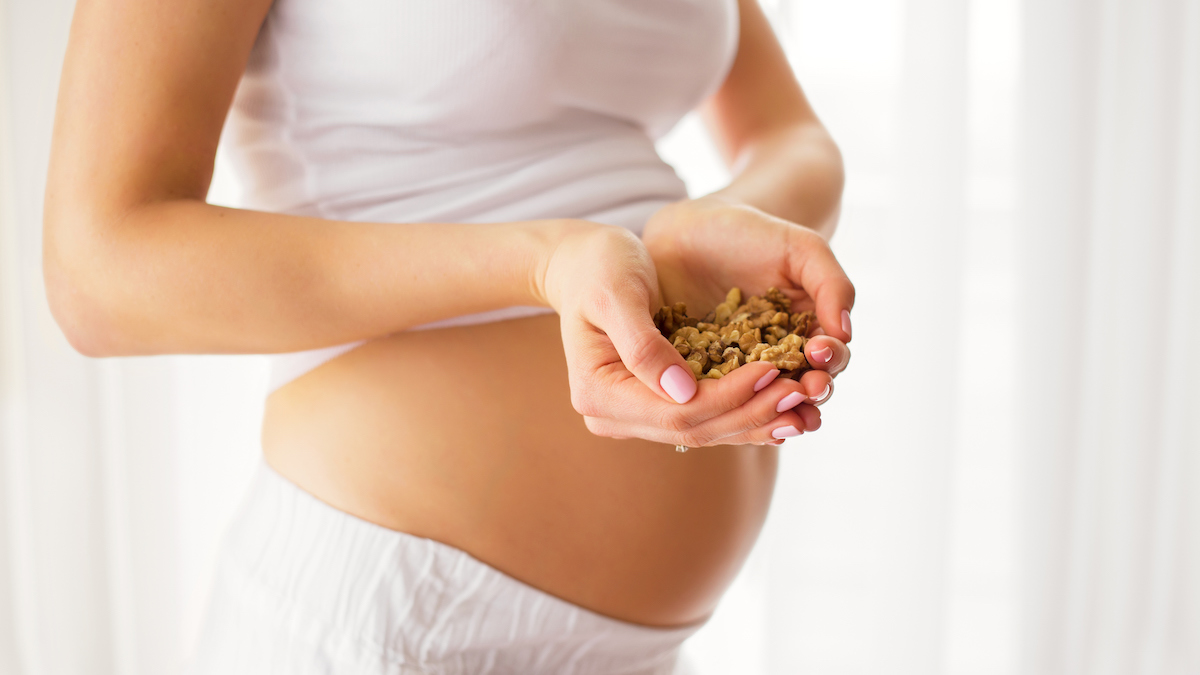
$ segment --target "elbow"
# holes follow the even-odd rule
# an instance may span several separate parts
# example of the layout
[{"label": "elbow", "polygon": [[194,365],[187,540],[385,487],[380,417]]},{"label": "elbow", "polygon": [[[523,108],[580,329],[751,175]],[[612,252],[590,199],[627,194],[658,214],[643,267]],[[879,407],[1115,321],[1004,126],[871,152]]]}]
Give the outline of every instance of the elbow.
[{"label": "elbow", "polygon": [[56,235],[63,227],[48,217],[44,225],[43,254],[43,277],[48,304],[52,315],[71,347],[84,356],[93,358],[124,355],[129,351],[123,348],[117,321],[113,320],[114,312],[103,291],[103,277],[96,271],[104,266],[99,251],[78,240],[67,246],[61,246]]},{"label": "elbow", "polygon": [[44,267],[44,278],[48,302],[51,313],[70,346],[82,355],[95,358],[119,355],[118,343],[110,322],[105,320],[105,311],[87,291],[88,283],[79,277],[78,271],[58,263],[54,264],[47,263]]},{"label": "elbow", "polygon": [[824,126],[818,123],[803,131],[806,149],[812,154],[814,164],[821,168],[817,172],[824,184],[824,191],[835,208],[839,206],[844,192],[846,176],[844,158],[840,148]]},{"label": "elbow", "polygon": [[805,178],[812,183],[813,196],[818,213],[818,226],[828,239],[832,236],[840,216],[846,180],[844,158],[840,148],[824,126],[818,122],[805,128],[803,132],[804,144],[813,169]]},{"label": "elbow", "polygon": [[115,343],[104,324],[94,318],[95,310],[77,297],[71,297],[73,292],[68,283],[57,281],[51,281],[48,273],[46,289],[51,313],[70,346],[83,356],[96,358],[120,355]]},{"label": "elbow", "polygon": [[846,179],[846,173],[843,156],[840,149],[830,136],[828,141],[830,188],[831,204],[823,224],[828,233],[827,239],[831,238],[838,225],[842,210]]},{"label": "elbow", "polygon": [[799,187],[797,192],[802,196],[811,226],[829,240],[836,229],[841,212],[846,179],[846,173],[842,151],[828,132],[818,121],[798,127],[793,141],[798,164],[801,168],[797,173]]}]

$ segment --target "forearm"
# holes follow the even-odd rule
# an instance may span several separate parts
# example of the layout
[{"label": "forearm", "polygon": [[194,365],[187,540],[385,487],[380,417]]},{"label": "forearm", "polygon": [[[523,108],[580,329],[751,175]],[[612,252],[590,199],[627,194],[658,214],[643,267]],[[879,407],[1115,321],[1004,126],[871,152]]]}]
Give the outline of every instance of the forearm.
[{"label": "forearm", "polygon": [[714,197],[749,205],[776,216],[814,229],[827,240],[831,238],[837,225],[844,182],[844,172],[840,152],[824,128],[818,123],[791,125],[765,134],[746,143],[732,163],[734,178],[727,187],[714,193]]},{"label": "forearm", "polygon": [[85,353],[98,356],[170,353],[265,353],[302,350],[384,335],[426,322],[514,305],[545,304],[538,277],[558,238],[568,228],[582,226],[572,221],[534,221],[498,224],[383,224],[343,222],[222,208],[194,200],[174,200],[133,208],[118,223],[48,222],[45,249],[47,283],[52,309],[74,345]]}]

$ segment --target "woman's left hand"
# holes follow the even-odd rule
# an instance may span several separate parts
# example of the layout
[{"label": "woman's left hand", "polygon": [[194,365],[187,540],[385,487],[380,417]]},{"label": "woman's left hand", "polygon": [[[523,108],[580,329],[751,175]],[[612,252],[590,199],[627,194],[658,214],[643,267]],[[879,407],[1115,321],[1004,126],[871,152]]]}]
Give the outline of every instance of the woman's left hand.
[{"label": "woman's left hand", "polygon": [[806,346],[806,357],[814,369],[801,377],[802,388],[814,406],[826,402],[832,393],[832,378],[847,366],[851,354],[845,344],[851,340],[850,311],[854,305],[855,290],[824,238],[811,229],[775,217],[752,207],[725,201],[717,195],[672,203],[656,213],[647,223],[642,238],[656,265],[661,292],[666,303],[685,302],[693,311],[710,309],[724,300],[727,290],[736,285],[747,294],[761,294],[774,285],[791,299],[794,311],[814,310],[819,326]]}]

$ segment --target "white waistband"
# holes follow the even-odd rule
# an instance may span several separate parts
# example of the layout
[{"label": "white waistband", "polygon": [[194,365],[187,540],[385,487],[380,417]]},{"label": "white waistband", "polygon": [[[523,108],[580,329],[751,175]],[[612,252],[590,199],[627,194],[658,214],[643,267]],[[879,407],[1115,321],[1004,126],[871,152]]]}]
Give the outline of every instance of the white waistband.
[{"label": "white waistband", "polygon": [[[679,647],[699,626],[668,629],[645,627],[614,620],[557,598],[521,582],[448,545],[380,527],[329,507],[263,465],[226,541],[218,581],[197,660],[200,673],[249,672],[251,663],[262,672],[319,672],[464,674],[469,673],[668,674],[673,671]],[[323,670],[316,663],[336,664]]]}]

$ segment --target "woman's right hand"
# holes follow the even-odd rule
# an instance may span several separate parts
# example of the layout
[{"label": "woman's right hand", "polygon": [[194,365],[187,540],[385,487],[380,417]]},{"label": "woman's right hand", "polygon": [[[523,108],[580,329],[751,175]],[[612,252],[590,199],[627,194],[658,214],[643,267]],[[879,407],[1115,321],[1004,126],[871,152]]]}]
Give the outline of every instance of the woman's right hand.
[{"label": "woman's right hand", "polygon": [[690,447],[731,444],[770,443],[820,427],[820,412],[813,406],[798,407],[806,398],[797,381],[776,378],[780,371],[768,363],[748,363],[722,378],[696,381],[683,358],[653,324],[652,314],[662,304],[654,264],[639,237],[622,228],[577,221],[566,224],[552,254],[542,267],[541,294],[560,316],[573,407],[582,415],[591,433],[612,438],[635,438]]}]

